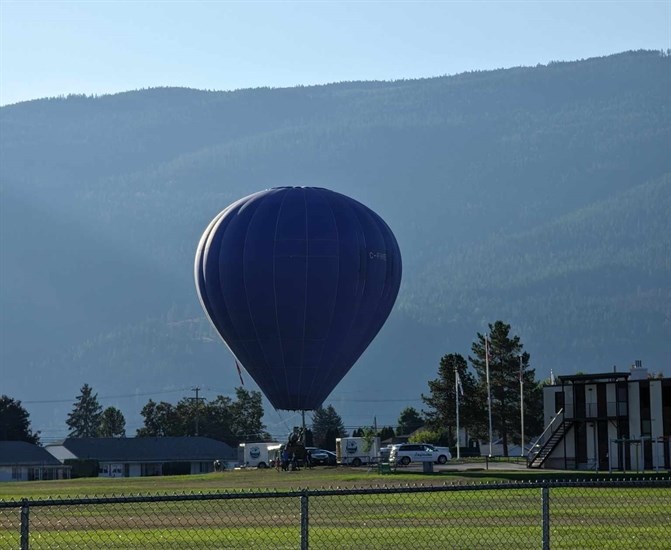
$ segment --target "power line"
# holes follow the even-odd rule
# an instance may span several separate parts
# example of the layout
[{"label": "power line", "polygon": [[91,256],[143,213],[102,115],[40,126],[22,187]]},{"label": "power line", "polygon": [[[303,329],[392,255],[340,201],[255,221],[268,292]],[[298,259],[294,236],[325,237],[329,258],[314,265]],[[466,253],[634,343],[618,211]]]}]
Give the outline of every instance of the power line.
[{"label": "power line", "polygon": [[416,398],[402,398],[380,399],[362,398],[358,399],[335,398],[329,401],[338,402],[353,402],[376,403],[381,403],[404,402],[419,402],[423,399],[414,397]]},{"label": "power line", "polygon": [[[100,400],[130,398],[143,396],[158,395],[172,393],[182,393],[189,390],[189,388],[180,388],[173,390],[168,390],[145,392],[141,392],[130,394],[106,396],[97,397]],[[72,403],[74,399],[70,398],[71,399],[61,399],[39,400],[21,400],[22,404],[41,404],[64,403]]]}]

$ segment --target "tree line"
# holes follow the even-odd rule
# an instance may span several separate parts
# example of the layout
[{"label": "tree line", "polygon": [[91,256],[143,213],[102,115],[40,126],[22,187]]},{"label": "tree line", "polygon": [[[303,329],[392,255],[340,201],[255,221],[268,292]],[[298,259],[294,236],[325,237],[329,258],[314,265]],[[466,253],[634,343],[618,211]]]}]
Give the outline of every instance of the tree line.
[{"label": "tree line", "polygon": [[[440,360],[436,379],[428,380],[428,392],[421,396],[424,406],[422,412],[408,406],[401,411],[396,426],[358,428],[350,435],[364,437],[378,436],[383,440],[401,436],[411,436],[411,440],[454,446],[457,442],[457,392],[459,396],[460,427],[464,429],[469,439],[486,440],[489,434],[489,414],[491,406],[492,430],[502,442],[503,454],[507,457],[509,445],[521,443],[521,391],[524,399],[524,416],[526,436],[530,438],[542,432],[542,381],[538,381],[528,353],[524,349],[519,336],[511,334],[509,324],[498,321],[488,325],[487,334],[478,333],[471,345],[471,354],[466,358],[458,353],[445,354]],[[140,411],[145,424],[136,431],[135,437],[206,436],[237,446],[239,442],[272,440],[262,420],[264,413],[261,393],[237,387],[234,398],[221,395],[210,401],[200,398],[185,397],[175,404],[150,399]],[[123,413],[115,407],[102,408],[91,386],[84,383],[66,420],[70,437],[126,437],[126,423]],[[31,431],[28,413],[18,401],[3,395],[0,399],[0,439],[39,443],[39,432]],[[307,444],[333,450],[336,438],[348,435],[342,419],[333,406],[329,405],[313,411],[311,425],[307,432]]]}]

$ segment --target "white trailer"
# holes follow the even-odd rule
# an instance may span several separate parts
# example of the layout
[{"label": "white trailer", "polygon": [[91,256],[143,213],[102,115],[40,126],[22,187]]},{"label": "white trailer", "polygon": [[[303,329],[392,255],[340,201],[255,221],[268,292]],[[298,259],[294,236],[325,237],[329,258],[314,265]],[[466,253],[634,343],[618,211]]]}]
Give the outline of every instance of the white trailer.
[{"label": "white trailer", "polygon": [[281,444],[276,442],[254,442],[252,443],[240,443],[238,450],[238,461],[242,467],[253,468],[266,468],[270,466],[270,462],[275,458],[274,454]]},{"label": "white trailer", "polygon": [[339,464],[357,466],[377,462],[380,455],[380,438],[376,437],[369,439],[362,437],[345,437],[343,438],[336,438],[336,456]]}]

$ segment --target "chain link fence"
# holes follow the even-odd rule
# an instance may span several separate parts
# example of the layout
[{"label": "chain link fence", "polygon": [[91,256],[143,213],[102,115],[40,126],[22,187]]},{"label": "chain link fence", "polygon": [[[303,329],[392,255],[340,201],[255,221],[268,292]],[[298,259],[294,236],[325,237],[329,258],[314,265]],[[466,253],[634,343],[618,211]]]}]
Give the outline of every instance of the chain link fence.
[{"label": "chain link fence", "polygon": [[0,549],[148,549],[181,548],[238,549],[243,548],[276,549],[470,549],[479,548],[498,549],[671,549],[671,479],[577,482],[556,481],[427,487],[419,486],[265,492],[251,492],[31,500],[0,502]]}]

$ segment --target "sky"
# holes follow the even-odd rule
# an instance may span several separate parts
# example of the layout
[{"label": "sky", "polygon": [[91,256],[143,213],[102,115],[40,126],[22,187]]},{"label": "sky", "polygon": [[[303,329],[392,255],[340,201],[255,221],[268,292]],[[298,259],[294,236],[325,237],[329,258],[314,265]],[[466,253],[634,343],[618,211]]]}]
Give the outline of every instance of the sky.
[{"label": "sky", "polygon": [[469,71],[534,65],[606,55],[634,49],[671,49],[671,0],[604,1],[586,0],[384,2],[380,1],[198,1],[0,0],[0,105],[70,94],[98,95],[161,86],[176,86],[210,90],[229,90],[267,86],[276,88],[357,80],[394,80],[449,75]]}]

